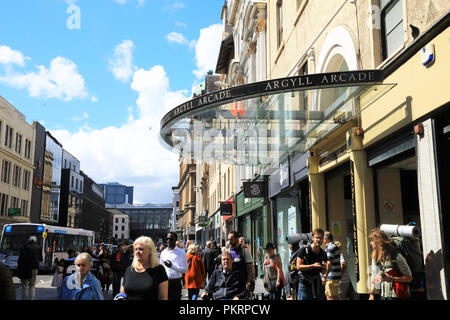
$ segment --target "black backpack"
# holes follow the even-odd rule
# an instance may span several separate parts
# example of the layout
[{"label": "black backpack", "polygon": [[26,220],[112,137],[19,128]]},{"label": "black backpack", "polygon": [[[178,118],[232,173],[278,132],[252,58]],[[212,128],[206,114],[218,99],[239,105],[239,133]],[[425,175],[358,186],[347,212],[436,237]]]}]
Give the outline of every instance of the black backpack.
[{"label": "black backpack", "polygon": [[308,237],[308,240],[301,240],[299,243],[299,248],[292,254],[290,258],[289,275],[289,283],[293,285],[297,285],[300,279],[300,275],[299,272],[296,267],[298,254],[302,248],[307,247],[311,245],[312,241],[311,237]]},{"label": "black backpack", "polygon": [[296,286],[298,283],[298,271],[296,267],[296,263],[298,254],[300,250],[300,247],[299,249],[292,253],[289,260],[290,261],[289,268],[289,278],[288,278],[290,286]]},{"label": "black backpack", "polygon": [[405,259],[410,269],[412,274],[413,280],[409,285],[411,291],[416,291],[424,289],[424,269],[423,254],[420,243],[420,240],[416,238],[400,237],[395,236],[390,238],[391,242],[397,250]]}]

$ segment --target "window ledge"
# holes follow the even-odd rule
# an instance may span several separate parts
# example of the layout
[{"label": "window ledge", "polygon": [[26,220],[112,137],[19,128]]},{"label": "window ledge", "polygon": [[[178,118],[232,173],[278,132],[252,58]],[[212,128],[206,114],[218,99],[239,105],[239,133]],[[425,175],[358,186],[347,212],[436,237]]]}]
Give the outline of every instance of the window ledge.
[{"label": "window ledge", "polygon": [[388,64],[395,59],[395,57],[399,55],[399,53],[403,51],[405,49],[406,45],[404,42],[402,46],[401,46],[396,50],[387,58],[380,63],[376,68],[377,69],[381,69],[386,65]]},{"label": "window ledge", "polygon": [[294,21],[294,26],[296,26],[297,22],[298,24],[299,19],[303,12],[305,7],[308,2],[308,0],[304,0],[299,8],[297,12],[296,17]]},{"label": "window ledge", "polygon": [[283,51],[285,47],[285,41],[283,40],[277,52],[274,62],[274,64],[276,64],[281,55],[281,54]]}]

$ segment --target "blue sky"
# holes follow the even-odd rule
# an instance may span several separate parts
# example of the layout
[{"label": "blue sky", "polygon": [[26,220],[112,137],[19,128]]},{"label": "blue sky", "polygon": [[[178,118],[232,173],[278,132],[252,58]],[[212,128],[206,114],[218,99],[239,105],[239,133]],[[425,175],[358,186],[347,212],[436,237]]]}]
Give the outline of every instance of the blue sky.
[{"label": "blue sky", "polygon": [[113,181],[135,186],[135,203],[162,203],[171,201],[171,186],[178,184],[178,158],[158,144],[157,139],[160,118],[169,110],[190,97],[193,87],[201,81],[208,70],[215,69],[222,30],[220,16],[224,0],[1,0],[0,5],[0,94],[26,116],[27,122],[38,121],[54,134],[64,147],[81,161],[81,169],[98,183]]}]

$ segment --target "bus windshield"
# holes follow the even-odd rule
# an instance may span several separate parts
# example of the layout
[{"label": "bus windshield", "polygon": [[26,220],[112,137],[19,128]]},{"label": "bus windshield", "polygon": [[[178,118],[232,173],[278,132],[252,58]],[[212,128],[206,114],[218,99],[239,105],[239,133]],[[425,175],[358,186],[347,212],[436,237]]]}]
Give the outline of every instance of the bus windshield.
[{"label": "bus windshield", "polygon": [[24,247],[28,242],[29,237],[33,235],[38,239],[41,239],[41,234],[35,233],[4,233],[3,236],[1,245],[0,249],[0,253],[4,254],[10,256],[8,255],[18,256],[22,247]]}]

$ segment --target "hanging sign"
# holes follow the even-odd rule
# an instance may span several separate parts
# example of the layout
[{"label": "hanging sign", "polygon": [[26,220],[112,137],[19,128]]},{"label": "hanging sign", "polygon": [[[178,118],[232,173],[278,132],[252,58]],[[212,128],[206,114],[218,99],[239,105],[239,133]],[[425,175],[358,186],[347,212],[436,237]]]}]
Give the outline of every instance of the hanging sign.
[{"label": "hanging sign", "polygon": [[259,198],[264,197],[266,196],[266,192],[265,183],[261,181],[255,181],[253,182],[243,182],[243,184],[244,194],[245,198]]}]

